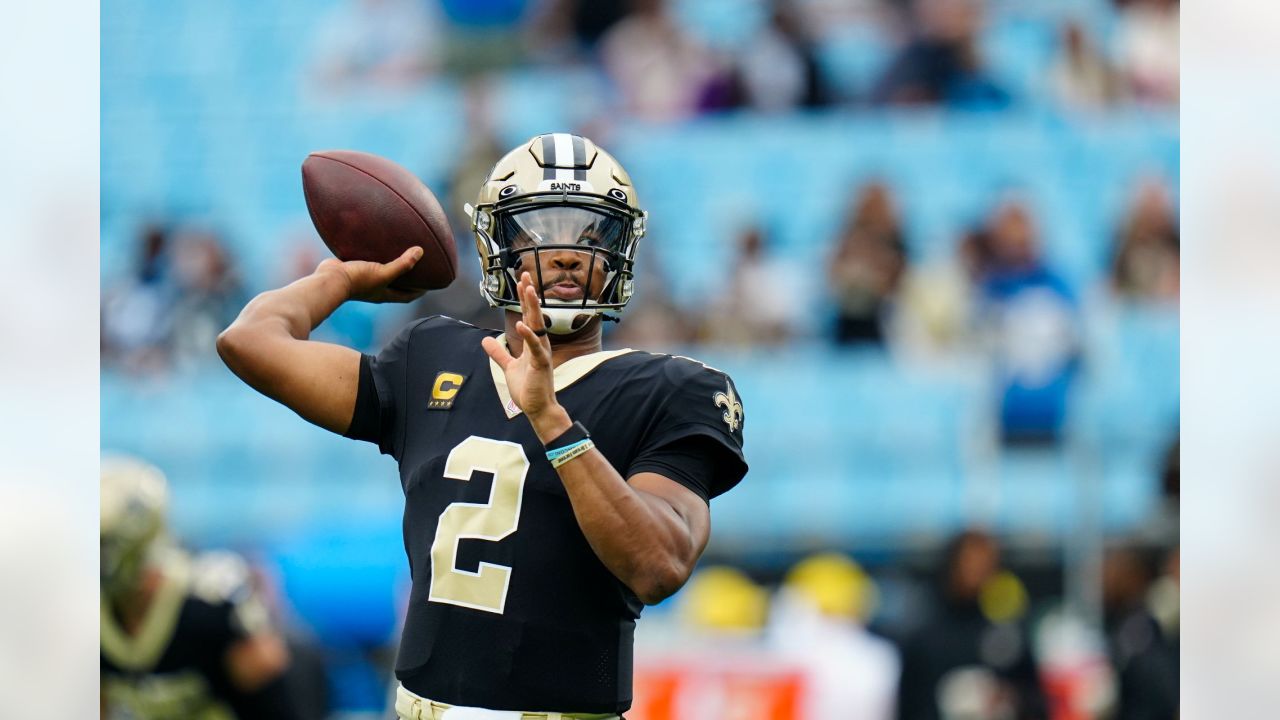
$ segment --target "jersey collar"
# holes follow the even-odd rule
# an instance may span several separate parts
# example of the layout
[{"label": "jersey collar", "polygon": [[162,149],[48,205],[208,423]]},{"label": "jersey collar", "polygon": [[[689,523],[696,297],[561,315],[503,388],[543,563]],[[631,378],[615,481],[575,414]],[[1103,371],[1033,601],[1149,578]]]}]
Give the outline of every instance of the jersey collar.
[{"label": "jersey collar", "polygon": [[[596,352],[571,359],[554,368],[553,373],[553,388],[557,393],[568,387],[590,373],[607,360],[636,351],[629,348],[616,350]],[[512,399],[501,367],[490,358],[489,364],[496,391],[505,413],[509,420],[523,413]],[[507,339],[504,333],[495,338],[504,348],[508,348]]]}]

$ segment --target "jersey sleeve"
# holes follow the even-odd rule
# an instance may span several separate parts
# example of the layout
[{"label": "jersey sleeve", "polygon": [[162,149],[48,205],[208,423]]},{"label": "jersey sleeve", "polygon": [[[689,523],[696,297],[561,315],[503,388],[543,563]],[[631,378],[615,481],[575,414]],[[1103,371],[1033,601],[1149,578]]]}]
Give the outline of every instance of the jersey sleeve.
[{"label": "jersey sleeve", "polygon": [[409,356],[414,337],[431,317],[407,326],[376,355],[363,354],[361,358],[358,390],[352,421],[345,435],[350,438],[376,443],[382,453],[399,458],[402,451],[407,400]]},{"label": "jersey sleeve", "polygon": [[741,398],[728,375],[691,360],[676,357],[666,368],[667,397],[644,433],[638,453],[628,469],[628,477],[639,472],[656,472],[684,485],[708,500],[729,490],[740,481],[748,469],[743,450],[743,426],[745,415]]},{"label": "jersey sleeve", "polygon": [[692,491],[709,504],[714,478],[717,472],[717,457],[721,454],[716,442],[705,436],[694,435],[678,439],[645,453],[631,465],[629,476],[642,472],[652,472],[674,480]]}]

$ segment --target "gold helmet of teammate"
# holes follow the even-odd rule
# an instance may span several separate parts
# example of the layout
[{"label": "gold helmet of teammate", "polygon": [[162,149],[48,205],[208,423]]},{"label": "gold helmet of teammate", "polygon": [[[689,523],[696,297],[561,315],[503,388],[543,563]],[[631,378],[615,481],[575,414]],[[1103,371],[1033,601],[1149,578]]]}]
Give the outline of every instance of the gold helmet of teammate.
[{"label": "gold helmet of teammate", "polygon": [[789,570],[782,585],[803,598],[824,615],[864,621],[871,615],[878,600],[878,593],[874,582],[852,558],[838,552],[825,552],[812,555],[799,562]]},{"label": "gold helmet of teammate", "polygon": [[164,533],[168,495],[166,478],[159,469],[134,457],[114,456],[101,460],[100,485],[100,547],[101,557],[100,576],[102,589],[109,595],[117,595],[136,586],[151,550]]},{"label": "gold helmet of teammate", "polygon": [[[593,317],[622,311],[634,291],[633,266],[639,239],[644,235],[646,214],[639,206],[629,175],[613,157],[584,137],[565,133],[539,135],[515,148],[498,161],[482,185],[475,207],[467,204],[482,270],[481,291],[491,306],[519,309],[516,268],[527,259],[532,260],[532,271],[550,333],[567,334],[581,328]],[[541,252],[571,250],[590,255],[581,299],[548,298],[542,269]],[[603,279],[602,291],[594,298],[589,292],[598,276]]]},{"label": "gold helmet of teammate", "polygon": [[690,579],[687,586],[680,595],[680,614],[689,625],[705,630],[726,633],[748,633],[757,631],[764,625],[768,610],[768,597],[766,591],[738,569],[726,566],[710,566],[699,569]]}]

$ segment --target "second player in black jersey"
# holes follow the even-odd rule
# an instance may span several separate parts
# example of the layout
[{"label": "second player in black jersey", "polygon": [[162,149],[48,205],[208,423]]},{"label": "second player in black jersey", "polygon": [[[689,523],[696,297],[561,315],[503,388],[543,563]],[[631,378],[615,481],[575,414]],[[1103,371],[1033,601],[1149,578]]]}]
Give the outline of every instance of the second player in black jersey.
[{"label": "second player in black jersey", "polygon": [[345,300],[404,301],[407,294],[386,287],[422,256],[416,248],[389,264],[325,260],[313,275],[256,298],[219,338],[219,352],[240,378],[315,423],[353,438],[375,442],[398,461],[405,499],[404,538],[413,584],[397,665],[397,714],[403,718],[437,717],[450,708],[483,708],[521,717],[615,717],[631,705],[632,636],[642,607],[668,598],[687,580],[710,535],[709,500],[739,483],[747,468],[742,450],[743,404],[729,376],[693,360],[632,350],[601,351],[601,321],[621,311],[632,295],[635,252],[646,223],[628,176],[612,157],[579,135],[542,135],[510,152],[494,167],[470,213],[483,273],[481,291],[492,304],[506,309],[506,332],[486,331],[438,315],[411,324],[375,357],[308,340],[311,331]]},{"label": "second player in black jersey", "polygon": [[289,687],[291,659],[284,637],[270,624],[267,610],[251,585],[248,565],[237,555],[223,551],[193,555],[180,548],[163,529],[168,486],[161,471],[134,458],[108,457],[101,464],[101,715],[107,720],[290,720],[307,716]]}]

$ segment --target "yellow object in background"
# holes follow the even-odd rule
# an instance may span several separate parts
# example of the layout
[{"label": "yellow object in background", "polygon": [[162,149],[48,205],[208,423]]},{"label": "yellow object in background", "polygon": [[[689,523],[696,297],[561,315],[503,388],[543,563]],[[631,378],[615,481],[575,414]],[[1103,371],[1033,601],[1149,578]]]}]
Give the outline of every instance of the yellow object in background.
[{"label": "yellow object in background", "polygon": [[1020,619],[1027,612],[1028,598],[1025,587],[1015,575],[1008,571],[1001,571],[984,584],[979,594],[979,605],[984,615],[993,622],[1002,623]]},{"label": "yellow object in background", "polygon": [[796,564],[788,573],[783,584],[811,602],[825,615],[865,621],[874,611],[878,601],[878,592],[874,582],[853,559],[844,554],[830,552],[812,555]]},{"label": "yellow object in background", "polygon": [[725,566],[710,566],[696,572],[680,594],[682,602],[680,610],[682,618],[690,625],[708,630],[734,632],[755,631],[763,627],[767,613],[768,597],[766,591],[738,569]]}]

